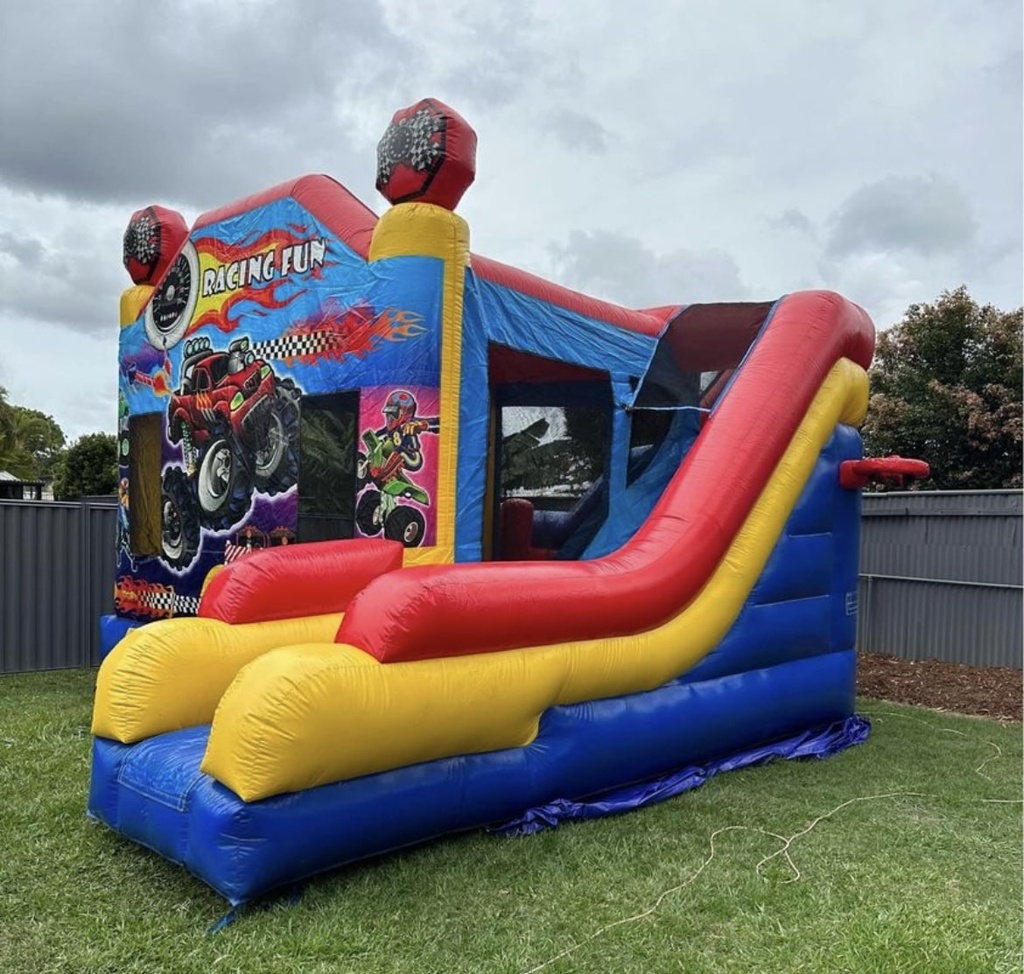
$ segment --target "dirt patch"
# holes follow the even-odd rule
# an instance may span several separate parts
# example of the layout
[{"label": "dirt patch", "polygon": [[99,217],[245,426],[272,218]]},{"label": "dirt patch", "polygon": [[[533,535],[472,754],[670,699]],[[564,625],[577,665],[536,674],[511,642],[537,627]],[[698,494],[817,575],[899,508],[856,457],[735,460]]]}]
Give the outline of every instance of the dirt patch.
[{"label": "dirt patch", "polygon": [[858,660],[857,689],[860,696],[916,705],[952,712],[1013,721],[1022,721],[1022,673],[1019,669],[998,667],[977,667],[931,659],[915,661],[880,654],[860,653]]}]

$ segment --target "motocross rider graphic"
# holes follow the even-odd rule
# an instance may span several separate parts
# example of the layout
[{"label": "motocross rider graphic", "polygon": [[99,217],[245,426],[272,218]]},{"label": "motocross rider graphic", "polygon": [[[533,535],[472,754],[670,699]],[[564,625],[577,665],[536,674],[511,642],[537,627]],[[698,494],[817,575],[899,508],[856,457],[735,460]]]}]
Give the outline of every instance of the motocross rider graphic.
[{"label": "motocross rider graphic", "polygon": [[363,432],[363,440],[368,452],[360,454],[357,469],[358,486],[373,485],[360,496],[356,510],[357,525],[362,533],[371,536],[384,532],[386,538],[402,541],[406,547],[421,545],[425,532],[425,521],[421,512],[410,506],[400,504],[399,499],[410,499],[429,507],[429,495],[406,475],[422,469],[424,461],[420,437],[423,433],[439,433],[438,418],[417,417],[417,403],[413,395],[405,390],[395,390],[388,396],[382,410],[386,423],[380,430]]},{"label": "motocross rider graphic", "polygon": [[415,399],[408,391],[398,390],[390,394],[382,410],[387,426],[377,431],[378,437],[391,441],[382,448],[386,458],[383,468],[371,469],[371,475],[389,481],[399,469],[409,472],[419,471],[423,464],[423,457],[418,435],[431,429],[431,424],[437,424],[437,419],[416,418],[417,404]]}]

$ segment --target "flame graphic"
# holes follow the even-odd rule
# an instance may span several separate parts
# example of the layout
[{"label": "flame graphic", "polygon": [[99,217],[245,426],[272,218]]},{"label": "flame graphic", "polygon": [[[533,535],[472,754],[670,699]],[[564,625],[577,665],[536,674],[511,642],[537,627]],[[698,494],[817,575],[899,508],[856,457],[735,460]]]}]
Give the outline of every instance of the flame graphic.
[{"label": "flame graphic", "polygon": [[[238,318],[231,315],[238,303],[246,300],[259,306],[255,313],[262,314],[285,307],[304,292],[300,289],[283,299],[278,296],[279,289],[287,282],[301,280],[303,275],[298,275],[294,280],[290,276],[276,277],[265,284],[242,287],[232,291],[200,298],[196,314],[186,331],[187,335],[211,324],[223,333],[230,333],[238,327]],[[212,266],[225,265],[264,255],[270,251],[305,243],[309,240],[305,226],[290,224],[291,230],[276,228],[266,231],[251,239],[247,238],[240,244],[229,243],[212,236],[198,237],[194,242],[204,271]],[[319,268],[314,268],[314,276],[319,277]]]},{"label": "flame graphic", "polygon": [[173,586],[157,584],[127,576],[122,576],[115,581],[115,602],[122,611],[134,611],[137,615],[155,619],[172,617],[174,613],[174,603],[176,594]]},{"label": "flame graphic", "polygon": [[[170,379],[172,367],[170,359],[165,352],[161,363],[154,368],[149,356],[143,354],[126,358],[122,366],[122,370],[132,385],[138,384],[150,387],[156,396],[171,396]],[[140,368],[145,365],[155,369],[151,372],[140,371]]]},{"label": "flame graphic", "polygon": [[222,332],[230,333],[238,327],[238,318],[232,318],[230,312],[241,302],[246,301],[254,303],[268,310],[275,310],[285,307],[306,291],[299,289],[284,299],[277,298],[277,292],[280,287],[289,282],[288,278],[274,280],[262,288],[243,288],[228,294],[220,305],[206,310],[192,320],[186,332],[188,335],[205,326],[212,325]]},{"label": "flame graphic", "polygon": [[383,342],[397,342],[417,337],[428,331],[419,314],[399,309],[388,309],[378,312],[368,305],[357,305],[343,311],[333,307],[326,308],[318,314],[294,325],[286,331],[287,336],[313,336],[317,339],[312,344],[315,350],[305,354],[283,357],[283,361],[290,366],[297,363],[310,365],[321,359],[340,361],[350,355],[361,359],[372,353]]},{"label": "flame graphic", "polygon": [[160,396],[170,396],[171,392],[168,381],[168,374],[162,371],[153,376],[152,385],[152,389],[155,395]]}]

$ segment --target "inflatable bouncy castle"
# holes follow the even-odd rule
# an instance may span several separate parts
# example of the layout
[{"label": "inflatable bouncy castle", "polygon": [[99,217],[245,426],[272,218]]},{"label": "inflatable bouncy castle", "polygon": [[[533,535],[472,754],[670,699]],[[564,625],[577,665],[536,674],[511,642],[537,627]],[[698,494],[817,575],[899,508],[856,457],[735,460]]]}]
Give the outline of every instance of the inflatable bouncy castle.
[{"label": "inflatable bouncy castle", "polygon": [[115,830],[185,866],[235,904],[340,865],[449,833],[517,819],[689,768],[699,775],[774,754],[827,753],[862,735],[853,717],[860,489],[871,476],[920,474],[911,461],[863,461],[857,426],[865,413],[874,331],[865,311],[830,292],[794,293],[766,303],[684,304],[638,311],[611,305],[470,253],[468,227],[453,211],[474,177],[475,133],[452,109],[430,99],[395,114],[378,148],[377,186],[392,205],[380,219],[328,176],[307,176],[200,216],[190,231],[178,214],[153,205],[134,214],[125,236],[125,263],[135,284],[122,296],[120,346],[121,507],[115,615],[102,620],[108,651],[97,679],[89,813]]}]

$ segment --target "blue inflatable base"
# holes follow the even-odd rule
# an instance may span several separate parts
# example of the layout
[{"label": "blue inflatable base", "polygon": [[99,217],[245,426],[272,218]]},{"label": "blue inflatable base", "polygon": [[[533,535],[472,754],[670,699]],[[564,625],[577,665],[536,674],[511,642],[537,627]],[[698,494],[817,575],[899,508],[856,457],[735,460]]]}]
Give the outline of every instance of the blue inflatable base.
[{"label": "blue inflatable base", "polygon": [[113,614],[101,615],[99,622],[99,662],[101,663],[122,638],[131,630],[139,627],[142,623],[138,621],[121,617]]},{"label": "blue inflatable base", "polygon": [[128,745],[97,737],[94,742],[89,813],[116,831],[182,865],[235,905],[340,866],[452,833],[498,824],[560,798],[575,801],[635,782],[648,781],[685,765],[722,770],[744,752],[844,721],[853,714],[856,652],[849,650],[784,662],[767,668],[694,682],[676,681],[646,693],[557,708],[545,714],[537,739],[527,747],[442,759],[247,804],[200,769],[210,727],[187,728]]}]

